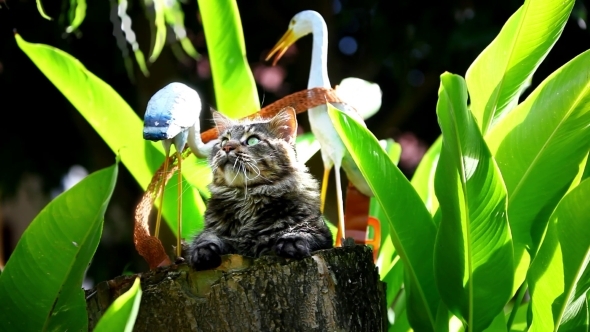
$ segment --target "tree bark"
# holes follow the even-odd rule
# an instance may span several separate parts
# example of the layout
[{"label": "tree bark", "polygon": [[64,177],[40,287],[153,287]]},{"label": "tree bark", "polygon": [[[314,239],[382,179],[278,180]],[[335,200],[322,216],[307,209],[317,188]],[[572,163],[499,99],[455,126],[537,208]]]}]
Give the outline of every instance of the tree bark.
[{"label": "tree bark", "polygon": [[[311,257],[300,260],[268,256],[256,259],[233,255],[224,256],[222,264],[218,269],[196,272],[185,264],[175,265],[139,274],[143,293],[139,311],[135,324],[134,331],[385,331],[386,320],[385,284],[380,281],[377,268],[374,264],[371,248],[355,244],[354,246],[318,251]],[[121,276],[99,284],[94,289],[86,291],[89,320],[89,330],[93,330],[101,316],[116,298],[130,288],[136,276]]]}]

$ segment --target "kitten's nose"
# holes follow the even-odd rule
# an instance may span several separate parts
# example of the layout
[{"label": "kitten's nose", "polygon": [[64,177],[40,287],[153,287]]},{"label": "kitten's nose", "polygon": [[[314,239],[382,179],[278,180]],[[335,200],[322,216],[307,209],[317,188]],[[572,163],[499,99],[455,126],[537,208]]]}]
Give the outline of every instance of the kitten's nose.
[{"label": "kitten's nose", "polygon": [[226,153],[230,153],[229,152],[236,149],[239,145],[239,143],[235,141],[228,141],[222,148]]}]

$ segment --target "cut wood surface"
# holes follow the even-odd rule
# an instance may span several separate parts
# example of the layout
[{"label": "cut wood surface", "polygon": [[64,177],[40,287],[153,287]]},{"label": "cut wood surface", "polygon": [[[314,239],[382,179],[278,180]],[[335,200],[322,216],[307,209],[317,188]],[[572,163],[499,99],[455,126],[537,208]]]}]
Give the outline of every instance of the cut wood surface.
[{"label": "cut wood surface", "polygon": [[[253,259],[236,255],[224,255],[222,265],[217,269],[205,271],[194,271],[185,264],[173,265],[139,274],[143,293],[134,331],[384,331],[386,319],[385,296],[385,284],[380,281],[377,268],[374,264],[371,249],[365,246],[355,246],[318,251],[311,257],[300,260],[269,256]],[[89,329],[92,330],[109,305],[132,285],[136,275],[118,277],[99,284],[93,289],[86,290],[87,306],[89,317]]]}]

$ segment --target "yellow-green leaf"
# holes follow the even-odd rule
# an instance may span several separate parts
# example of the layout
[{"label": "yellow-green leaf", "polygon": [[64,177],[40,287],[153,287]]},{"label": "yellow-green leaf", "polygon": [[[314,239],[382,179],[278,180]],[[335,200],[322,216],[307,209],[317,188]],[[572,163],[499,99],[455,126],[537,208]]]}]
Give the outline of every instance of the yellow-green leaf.
[{"label": "yellow-green leaf", "polygon": [[254,79],[247,60],[244,40],[238,8],[235,0],[219,0],[215,1],[199,0],[198,4],[203,24],[213,79],[217,110],[232,118],[240,118],[254,113],[260,110],[260,104]]},{"label": "yellow-green leaf", "polygon": [[574,4],[575,0],[527,0],[508,20],[498,35],[486,49],[480,54],[467,71],[466,78],[468,88],[471,99],[471,110],[479,125],[484,136],[495,121],[503,112],[509,111],[515,107],[522,92],[529,84],[533,74],[560,36]]}]

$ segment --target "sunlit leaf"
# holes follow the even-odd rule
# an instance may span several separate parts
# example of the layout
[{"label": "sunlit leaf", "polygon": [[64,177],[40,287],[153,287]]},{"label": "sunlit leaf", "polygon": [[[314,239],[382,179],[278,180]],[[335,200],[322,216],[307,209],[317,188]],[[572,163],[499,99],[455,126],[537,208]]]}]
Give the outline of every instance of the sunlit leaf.
[{"label": "sunlit leaf", "polygon": [[467,71],[466,79],[471,99],[471,110],[479,125],[482,133],[486,134],[492,124],[503,112],[513,109],[518,104],[518,99],[522,92],[529,84],[533,74],[560,36],[574,4],[575,0],[526,0],[516,13],[511,16],[498,35],[486,49],[482,52]]},{"label": "sunlit leaf", "polygon": [[586,157],[580,162],[577,174],[576,175],[570,184],[569,188],[568,188],[567,192],[571,191],[574,188],[584,179],[584,175],[585,175],[588,158],[587,154]]},{"label": "sunlit leaf", "polygon": [[[164,160],[164,151],[161,144],[142,139],[143,122],[123,99],[107,84],[89,71],[77,60],[67,53],[47,45],[28,43],[16,34],[17,44],[45,75],[64,95],[97,132],[114,152],[121,154],[121,160],[143,189],[146,189],[154,173]],[[183,162],[183,178],[193,186],[184,188],[182,200],[183,230],[182,236],[186,238],[202,227],[205,205],[196,188],[207,189],[203,187],[211,175],[204,160],[200,161],[192,156]],[[165,195],[163,215],[171,229],[176,233],[177,201],[177,179],[175,174],[171,179],[167,188],[171,192]]]},{"label": "sunlit leaf", "polygon": [[66,29],[66,33],[70,33],[76,30],[81,24],[83,22],[86,15],[86,11],[87,7],[86,0],[71,0],[70,5],[70,13],[71,20],[70,25]]},{"label": "sunlit leaf", "polygon": [[558,331],[588,331],[589,323],[589,314],[588,301],[585,295],[584,297],[579,298],[574,302],[569,305],[564,313],[564,318],[561,325],[559,327]]},{"label": "sunlit leaf", "polygon": [[199,59],[200,56],[194,47],[187,35],[186,29],[184,25],[184,13],[182,9],[178,0],[164,1],[164,12],[166,23],[171,26],[173,30],[176,37],[184,51],[195,60]]},{"label": "sunlit leaf", "polygon": [[[374,196],[370,198],[369,216],[378,220],[379,224],[381,236],[380,247],[377,258],[375,263],[379,270],[381,280],[387,284],[386,293],[387,307],[390,307],[395,298],[399,293],[402,287],[404,276],[403,265],[399,256],[396,252],[391,237],[390,225],[387,221],[387,217],[382,207]],[[401,145],[391,139],[379,140],[381,146],[390,158],[394,164],[398,164],[401,154]]]},{"label": "sunlit leaf", "polygon": [[154,18],[155,34],[153,37],[153,45],[151,53],[148,60],[152,63],[156,61],[164,47],[166,40],[166,36],[167,32],[165,16],[165,7],[166,5],[165,0],[145,0],[146,7],[153,7],[154,13]]},{"label": "sunlit leaf", "polygon": [[[521,304],[517,312],[511,327],[510,332],[522,332],[526,331],[528,326],[527,319],[527,315],[528,309],[530,302],[526,302],[526,303]],[[508,316],[505,317],[508,319]]]},{"label": "sunlit leaf", "polygon": [[590,216],[590,205],[588,201],[590,194],[590,180],[586,179],[564,197],[551,215],[544,239],[537,255],[533,261],[527,278],[530,288],[533,318],[531,327],[531,331],[556,331],[561,324],[573,319],[579,319],[578,314],[585,315],[583,319],[587,320],[587,311],[586,294],[590,285],[586,271],[590,260],[590,227],[588,227],[588,216]]},{"label": "sunlit leaf", "polygon": [[352,157],[367,181],[376,199],[380,204],[386,217],[381,223],[389,223],[389,232],[396,250],[404,264],[404,270],[408,274],[412,291],[409,297],[410,314],[416,314],[421,317],[409,320],[425,330],[433,330],[434,320],[439,299],[434,283],[433,268],[433,257],[435,233],[435,227],[430,215],[410,183],[393,162],[380,145],[377,139],[363,126],[344,113],[339,111],[328,104],[328,111],[334,125],[348,151]]},{"label": "sunlit leaf", "polygon": [[[388,284],[387,291],[388,305],[393,300],[393,296],[397,294],[403,280],[403,270],[401,266],[401,262],[399,256],[395,251],[391,237],[389,223],[385,221],[387,217],[377,198],[371,197],[369,211],[369,215],[379,221],[381,236],[380,247],[376,263],[382,280]],[[378,141],[381,146],[390,158],[394,164],[398,164],[401,154],[401,148],[400,144],[390,139]],[[396,268],[397,272],[390,273],[391,268]]]},{"label": "sunlit leaf", "polygon": [[138,48],[133,50],[134,56],[139,67],[142,72],[146,77],[149,76],[149,71],[146,64],[144,55],[142,51]]},{"label": "sunlit leaf", "polygon": [[464,321],[470,330],[479,331],[488,327],[511,297],[513,282],[513,250],[506,210],[507,202],[506,191],[500,173],[485,143],[475,120],[467,108],[467,91],[465,83],[461,76],[445,73],[441,77],[437,113],[442,132],[443,141],[435,179],[435,190],[440,203],[441,219],[437,235],[435,249],[435,272],[438,289],[442,299],[451,312]]},{"label": "sunlit leaf", "polygon": [[53,19],[45,13],[41,0],[36,0],[36,2],[37,8],[41,16],[46,19],[52,21],[50,20],[54,20]]},{"label": "sunlit leaf", "polygon": [[584,180],[590,177],[590,162],[587,161],[590,159],[590,153],[586,158],[586,162],[582,176],[580,180]]},{"label": "sunlit leaf", "polygon": [[240,118],[251,114],[260,110],[260,104],[254,79],[246,58],[246,51],[238,8],[235,0],[221,0],[215,1],[199,0],[198,4],[204,30],[213,79],[217,110],[232,118]]},{"label": "sunlit leaf", "polygon": [[[120,22],[113,16],[110,18],[114,25],[119,25],[114,27],[115,31],[119,28],[124,33],[126,41],[131,47],[135,57],[137,63],[144,76],[149,76],[149,72],[146,64],[144,55],[139,46],[136,40],[136,36],[132,28],[132,22],[126,11],[128,6],[127,0],[118,0],[117,10],[117,14],[120,20]],[[125,46],[119,42],[120,36],[119,38],[118,33],[114,31],[114,34],[117,39],[117,43],[120,49],[123,49],[122,53],[125,57],[126,51],[127,53]],[[127,66],[127,60],[126,62],[126,68]]]},{"label": "sunlit leaf", "polygon": [[390,324],[388,332],[411,332],[413,331],[408,320],[407,313],[407,307],[405,301],[402,299],[400,303],[396,304],[394,320],[393,324]]},{"label": "sunlit leaf", "polygon": [[485,332],[492,332],[507,331],[506,322],[506,318],[503,311],[500,311],[496,316],[491,323],[484,331]]},{"label": "sunlit leaf", "polygon": [[532,248],[534,253],[538,247],[541,236],[551,212],[568,189],[579,170],[580,164],[587,155],[590,148],[590,82],[590,51],[586,51],[572,60],[545,79],[526,99],[497,123],[486,136],[487,143],[501,171],[508,193],[508,214],[513,239],[517,269],[515,280],[515,289],[521,284],[525,277],[530,258],[529,253],[525,248]]},{"label": "sunlit leaf", "polygon": [[115,185],[119,163],[89,175],[74,186],[51,201],[35,218],[22,235],[7,263],[4,271],[0,276],[0,331],[86,331],[88,327],[85,298],[82,283],[85,272],[98,245],[102,232],[104,214]]},{"label": "sunlit leaf", "polygon": [[439,137],[428,150],[420,162],[411,180],[411,183],[416,191],[419,195],[429,211],[433,216],[438,209],[439,203],[435,194],[434,181],[435,173],[440,154],[442,143],[442,136]]},{"label": "sunlit leaf", "polygon": [[403,264],[401,260],[399,255],[394,254],[388,267],[386,274],[381,273],[381,281],[385,282],[387,286],[386,293],[386,301],[387,307],[390,307],[397,296],[403,287],[404,275]]},{"label": "sunlit leaf", "polygon": [[142,293],[139,276],[137,277],[130,289],[121,295],[110,305],[93,330],[95,332],[107,332],[118,331],[131,332],[133,329],[139,309]]}]

